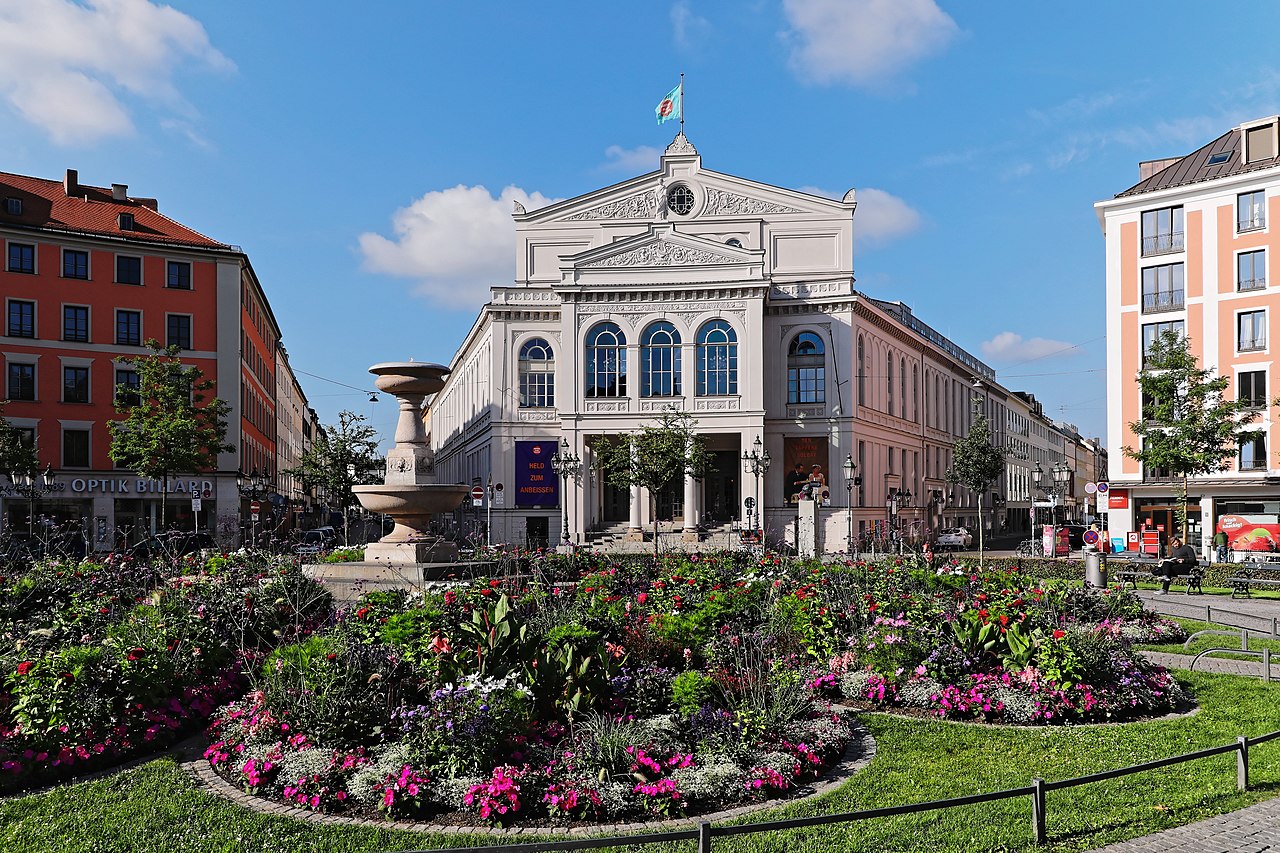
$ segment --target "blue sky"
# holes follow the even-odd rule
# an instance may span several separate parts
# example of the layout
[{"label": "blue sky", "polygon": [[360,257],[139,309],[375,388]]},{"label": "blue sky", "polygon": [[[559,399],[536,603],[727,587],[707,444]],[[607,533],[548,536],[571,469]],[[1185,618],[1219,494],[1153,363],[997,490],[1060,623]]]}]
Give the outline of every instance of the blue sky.
[{"label": "blue sky", "polygon": [[509,280],[514,267],[510,201],[566,198],[649,170],[674,131],[654,123],[653,107],[685,71],[687,133],[710,169],[837,196],[858,188],[856,271],[859,290],[910,304],[916,314],[995,367],[1007,386],[1035,392],[1052,416],[1075,423],[1087,434],[1104,433],[1103,242],[1091,205],[1137,182],[1137,161],[1187,153],[1243,120],[1280,112],[1280,70],[1257,34],[1275,31],[1280,5],[1242,2],[1218,11],[1202,3],[1083,2],[1064,6],[919,0],[783,0],[520,3],[175,2],[171,7],[140,0],[0,0],[0,169],[53,178],[75,167],[86,184],[127,183],[133,195],[159,197],[161,210],[203,233],[246,249],[267,290],[305,389],[324,422],[350,407],[391,433],[394,407],[306,373],[367,389],[369,363],[408,358],[447,362],[474,319],[488,284]]}]

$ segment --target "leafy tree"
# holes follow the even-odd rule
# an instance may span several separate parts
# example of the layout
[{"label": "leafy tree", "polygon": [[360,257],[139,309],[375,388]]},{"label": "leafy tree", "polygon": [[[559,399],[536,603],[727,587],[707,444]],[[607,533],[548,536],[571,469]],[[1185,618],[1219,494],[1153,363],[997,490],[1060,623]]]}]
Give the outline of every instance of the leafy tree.
[{"label": "leafy tree", "polygon": [[1227,376],[1214,376],[1215,370],[1201,367],[1186,337],[1169,329],[1152,343],[1138,377],[1142,403],[1141,418],[1128,426],[1138,440],[1138,447],[1124,446],[1123,453],[1149,469],[1160,469],[1174,479],[1179,501],[1178,521],[1184,542],[1187,535],[1187,500],[1190,476],[1226,471],[1235,457],[1241,442],[1262,435],[1261,431],[1241,429],[1259,418],[1259,410],[1251,408],[1249,400],[1226,400],[1223,395],[1231,383]]},{"label": "leafy tree", "polygon": [[151,352],[145,355],[115,358],[117,362],[131,366],[138,376],[137,387],[121,385],[116,388],[115,409],[125,418],[107,423],[111,439],[109,455],[113,462],[133,470],[140,476],[159,480],[162,485],[161,527],[166,525],[170,474],[216,469],[218,453],[235,451],[234,446],[225,443],[230,407],[224,400],[214,397],[206,402],[206,394],[215,386],[198,367],[182,364],[177,346],[163,348],[153,338],[144,342]]},{"label": "leafy tree", "polygon": [[368,424],[364,416],[346,410],[339,412],[337,424],[322,427],[317,433],[312,445],[300,455],[298,465],[281,473],[298,478],[306,489],[316,488],[326,493],[330,502],[340,502],[345,514],[346,508],[355,504],[353,485],[375,482],[375,475],[382,469],[383,460],[378,451],[377,431]]},{"label": "leafy tree", "polygon": [[648,491],[653,522],[655,557],[659,549],[658,538],[657,499],[660,494],[683,482],[686,474],[699,479],[704,476],[711,462],[704,440],[694,432],[694,424],[691,415],[668,410],[660,415],[656,424],[642,426],[639,431],[613,437],[599,448],[599,453],[606,482],[620,490],[638,486]]},{"label": "leafy tree", "polygon": [[991,485],[999,480],[1003,473],[1006,449],[992,445],[990,425],[985,415],[979,415],[974,420],[966,437],[955,444],[952,467],[945,473],[947,482],[964,486],[979,496],[979,553],[981,562],[984,546],[984,524],[981,516],[983,500]]},{"label": "leafy tree", "polygon": [[39,468],[39,462],[35,448],[24,441],[23,433],[2,416],[3,408],[7,401],[0,403],[0,476],[10,473],[27,473],[35,476]]}]

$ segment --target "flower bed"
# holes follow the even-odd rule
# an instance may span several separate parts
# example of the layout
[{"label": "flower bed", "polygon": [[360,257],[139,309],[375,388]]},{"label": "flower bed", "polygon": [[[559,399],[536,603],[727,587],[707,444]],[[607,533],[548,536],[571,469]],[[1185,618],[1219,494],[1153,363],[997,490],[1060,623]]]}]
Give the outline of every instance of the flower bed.
[{"label": "flower bed", "polygon": [[40,782],[117,763],[131,755],[160,748],[193,727],[204,726],[215,709],[244,690],[242,668],[282,641],[294,638],[329,610],[329,596],[289,565],[247,556],[217,556],[155,563],[113,558],[102,561],[36,563],[0,580],[0,673],[0,791],[19,789]]},{"label": "flower bed", "polygon": [[1183,699],[1176,681],[1129,652],[1130,640],[1179,630],[1143,612],[1136,598],[1114,590],[1100,595],[1009,570],[980,574],[953,567],[935,572],[898,562],[847,565],[728,555],[665,556],[662,560],[540,564],[537,557],[520,557],[516,574],[419,594],[371,593],[327,631],[273,652],[253,675],[251,693],[222,710],[211,728],[207,759],[226,779],[251,792],[319,811],[382,814],[461,823],[573,823],[696,814],[784,795],[840,757],[850,738],[851,720],[826,702],[843,693],[868,707],[910,706],[945,717],[1041,724],[1097,719],[1125,719],[1162,712]]}]

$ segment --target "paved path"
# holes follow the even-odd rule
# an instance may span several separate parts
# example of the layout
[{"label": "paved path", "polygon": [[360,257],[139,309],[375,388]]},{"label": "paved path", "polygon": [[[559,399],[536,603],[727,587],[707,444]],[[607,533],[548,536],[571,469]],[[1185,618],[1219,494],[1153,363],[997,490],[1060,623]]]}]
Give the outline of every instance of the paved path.
[{"label": "paved path", "polygon": [[1207,595],[1187,595],[1176,593],[1165,595],[1156,595],[1154,590],[1138,590],[1137,594],[1147,608],[1163,615],[1194,619],[1259,630],[1264,632],[1280,634],[1280,599],[1232,599],[1227,596]]},{"label": "paved path", "polygon": [[[1194,671],[1219,673],[1257,677],[1261,677],[1262,660],[1239,660],[1215,657],[1200,658]],[[1149,660],[1167,668],[1189,669],[1194,656],[1163,652],[1143,651],[1142,655]],[[1271,680],[1280,680],[1280,660],[1273,660],[1271,670]],[[1230,644],[1230,637],[1224,637],[1224,647]]]},{"label": "paved path", "polygon": [[1195,823],[1118,843],[1100,849],[1094,853],[1259,853],[1280,851],[1280,797],[1249,807]]}]

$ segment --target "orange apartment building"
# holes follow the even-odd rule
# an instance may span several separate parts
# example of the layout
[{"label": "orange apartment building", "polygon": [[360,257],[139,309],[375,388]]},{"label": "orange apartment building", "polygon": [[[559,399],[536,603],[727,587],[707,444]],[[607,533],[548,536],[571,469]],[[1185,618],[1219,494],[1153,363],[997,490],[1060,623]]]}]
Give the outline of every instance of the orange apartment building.
[{"label": "orange apartment building", "polygon": [[1140,390],[1135,380],[1147,347],[1164,329],[1185,333],[1202,364],[1231,379],[1231,394],[1250,400],[1259,412],[1263,439],[1242,443],[1227,471],[1193,479],[1190,488],[1191,542],[1207,554],[1214,531],[1221,525],[1231,535],[1245,520],[1259,526],[1280,524],[1280,473],[1273,459],[1278,438],[1270,328],[1280,312],[1280,288],[1269,277],[1269,262],[1280,248],[1280,117],[1273,116],[1237,126],[1187,156],[1141,163],[1140,183],[1094,206],[1106,240],[1106,308],[1108,367],[1109,526],[1113,537],[1151,525],[1173,530],[1174,485],[1159,471],[1145,470],[1121,450],[1136,443],[1129,425],[1140,417]]},{"label": "orange apartment building", "polygon": [[135,381],[137,376],[114,358],[144,353],[147,339],[181,347],[184,361],[200,367],[232,409],[227,440],[237,451],[221,455],[216,470],[171,479],[169,521],[192,530],[192,495],[202,496],[198,526],[233,542],[247,510],[237,487],[236,470],[276,473],[275,361],[281,333],[249,260],[238,247],[218,242],[161,214],[155,199],[131,197],[125,184],[103,188],[81,184],[74,169],[61,182],[0,172],[0,236],[4,244],[0,284],[6,313],[0,347],[5,369],[5,417],[35,443],[41,464],[52,468],[53,486],[31,502],[5,478],[0,489],[0,517],[9,528],[26,529],[29,513],[48,520],[82,523],[94,550],[109,549],[124,536],[132,539],[158,528],[161,485],[114,466],[109,457],[108,421],[116,417],[113,400],[115,386]]}]

